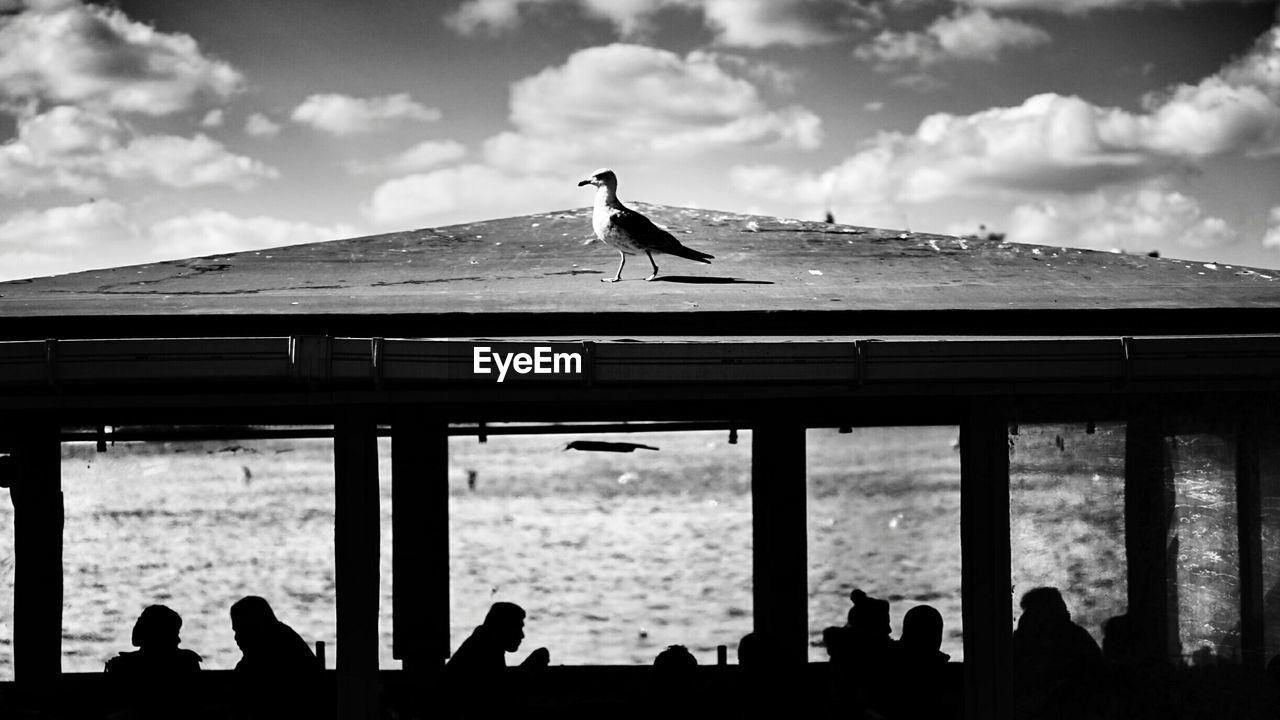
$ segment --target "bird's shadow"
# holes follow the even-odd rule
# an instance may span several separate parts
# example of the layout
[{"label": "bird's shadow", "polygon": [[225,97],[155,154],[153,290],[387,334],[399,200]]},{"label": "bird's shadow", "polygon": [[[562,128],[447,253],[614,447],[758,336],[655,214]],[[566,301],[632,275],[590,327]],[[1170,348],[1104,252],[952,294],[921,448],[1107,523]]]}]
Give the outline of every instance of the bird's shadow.
[{"label": "bird's shadow", "polygon": [[771,281],[751,280],[733,277],[705,276],[660,276],[653,279],[653,282],[666,282],[692,284],[775,284]]}]

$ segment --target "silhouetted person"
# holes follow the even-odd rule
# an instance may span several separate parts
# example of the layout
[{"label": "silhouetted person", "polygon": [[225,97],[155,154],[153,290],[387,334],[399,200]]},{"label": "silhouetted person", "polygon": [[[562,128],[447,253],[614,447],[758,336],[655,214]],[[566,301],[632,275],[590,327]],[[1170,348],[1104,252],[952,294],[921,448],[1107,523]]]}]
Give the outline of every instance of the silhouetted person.
[{"label": "silhouetted person", "polygon": [[848,615],[848,626],[851,632],[850,637],[851,646],[850,650],[858,661],[872,662],[884,659],[890,650],[891,645],[888,601],[871,597],[859,589],[854,589],[850,596],[853,605]]},{"label": "silhouetted person", "polygon": [[505,654],[518,650],[524,638],[525,611],[518,605],[508,602],[496,602],[489,609],[482,624],[475,628],[452,655],[446,665],[446,676],[450,692],[451,716],[485,718],[521,712],[527,690],[526,685],[532,681],[523,670],[546,667],[549,663],[549,652],[544,646],[534,650],[517,669],[507,670]]},{"label": "silhouetted person", "polygon": [[1104,657],[1108,662],[1119,664],[1129,664],[1133,662],[1139,649],[1137,641],[1137,629],[1127,613],[1109,618],[1102,623],[1103,639],[1101,650]]},{"label": "silhouetted person", "polygon": [[138,712],[141,717],[172,717],[186,714],[190,677],[200,669],[201,656],[188,649],[179,648],[182,621],[178,613],[163,605],[151,605],[144,609],[133,627],[131,641],[138,650],[120,653],[106,662],[105,671],[115,680],[121,704]]},{"label": "silhouetted person", "polygon": [[268,602],[259,596],[246,596],[232,605],[230,612],[236,642],[243,654],[235,669],[242,691],[241,703],[251,717],[273,718],[278,717],[304,717],[313,712],[319,704],[318,699],[320,668],[311,648],[292,628],[277,619]]},{"label": "silhouetted person", "polygon": [[661,672],[681,672],[687,669],[697,667],[698,663],[696,659],[684,645],[669,645],[655,658],[653,666]]},{"label": "silhouetted person", "polygon": [[851,662],[850,641],[850,629],[846,626],[828,626],[822,631],[823,645],[827,653],[831,665],[843,665]]},{"label": "silhouetted person", "polygon": [[1117,717],[1127,719],[1176,717],[1177,708],[1168,687],[1168,669],[1161,657],[1154,656],[1147,647],[1142,627],[1131,612],[1112,617],[1103,622],[1102,653],[1110,675],[1111,686],[1117,709]]},{"label": "silhouetted person", "polygon": [[699,663],[684,645],[670,645],[657,655],[653,663],[652,688],[649,699],[653,706],[643,716],[650,717],[671,716],[681,718],[705,717],[709,701],[699,684],[696,670]]},{"label": "silhouetted person", "polygon": [[767,631],[758,631],[742,636],[738,646],[738,663],[741,669],[741,695],[732,699],[731,707],[736,708],[736,717],[780,717],[801,713],[792,680],[796,679],[794,669],[784,665],[780,659],[780,645],[775,635]]},{"label": "silhouetted person", "polygon": [[940,651],[943,629],[943,618],[936,609],[928,605],[919,605],[908,611],[904,617],[902,633],[896,647],[896,659],[893,678],[894,698],[886,703],[886,707],[892,708],[891,717],[920,719],[944,716],[945,670],[950,655]]},{"label": "silhouetted person", "polygon": [[1027,592],[1020,601],[1022,612],[1013,636],[1013,663],[1015,714],[1018,718],[1081,720],[1102,716],[1106,708],[1106,684],[1100,648],[1087,631],[1072,621],[1064,600],[1057,588],[1041,587]]},{"label": "silhouetted person", "polygon": [[770,669],[778,666],[779,647],[775,636],[767,632],[752,632],[746,634],[740,639],[737,652],[739,665],[745,668]]},{"label": "silhouetted person", "polygon": [[848,614],[848,626],[829,630],[823,634],[834,666],[836,686],[833,690],[833,700],[846,713],[857,717],[867,709],[881,707],[892,698],[892,689],[888,684],[891,678],[894,648],[890,637],[889,604],[886,600],[871,597],[858,588],[849,595],[853,604]]},{"label": "silhouetted person", "polygon": [[[469,671],[499,670],[506,667],[505,653],[517,651],[524,638],[524,620],[527,614],[520,606],[509,602],[497,602],[491,606],[482,624],[460,645],[447,662],[447,666],[456,672]],[[549,663],[549,651],[543,646],[532,652],[520,666],[525,667],[546,667]]]}]

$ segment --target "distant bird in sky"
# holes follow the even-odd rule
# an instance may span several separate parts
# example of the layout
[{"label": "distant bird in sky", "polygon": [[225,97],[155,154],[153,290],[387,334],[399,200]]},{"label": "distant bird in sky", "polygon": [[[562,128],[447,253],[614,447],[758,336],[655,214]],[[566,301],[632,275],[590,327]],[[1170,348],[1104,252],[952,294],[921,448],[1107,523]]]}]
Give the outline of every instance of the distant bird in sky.
[{"label": "distant bird in sky", "polygon": [[652,256],[652,252],[660,252],[708,264],[714,256],[685,247],[674,236],[657,226],[645,216],[624,206],[617,197],[617,178],[614,172],[608,169],[599,169],[588,178],[579,182],[577,186],[592,185],[597,187],[592,220],[595,234],[602,242],[618,250],[620,254],[620,263],[614,278],[601,278],[605,282],[615,282],[621,279],[621,274],[627,254],[634,254],[644,250],[651,263],[654,272],[645,280],[652,280],[657,277],[659,269]]},{"label": "distant bird in sky", "polygon": [[593,451],[602,452],[613,452],[628,453],[638,449],[644,449],[656,451],[660,448],[636,443],[595,441],[575,440],[565,445],[563,450]]}]

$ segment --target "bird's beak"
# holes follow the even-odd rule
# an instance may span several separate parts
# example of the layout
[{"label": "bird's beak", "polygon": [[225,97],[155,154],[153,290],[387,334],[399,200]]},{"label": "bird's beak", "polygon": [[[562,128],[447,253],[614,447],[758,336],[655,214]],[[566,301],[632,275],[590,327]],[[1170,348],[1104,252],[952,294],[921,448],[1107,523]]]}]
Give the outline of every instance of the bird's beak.
[{"label": "bird's beak", "polygon": [[586,185],[592,184],[592,180],[590,179],[585,179],[576,184],[580,187]]}]

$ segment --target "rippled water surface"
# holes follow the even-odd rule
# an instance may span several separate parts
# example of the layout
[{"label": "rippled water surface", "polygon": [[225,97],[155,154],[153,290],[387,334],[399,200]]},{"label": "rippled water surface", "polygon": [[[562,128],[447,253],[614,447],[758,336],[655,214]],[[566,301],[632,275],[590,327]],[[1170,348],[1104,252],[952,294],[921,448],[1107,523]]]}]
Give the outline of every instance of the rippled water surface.
[{"label": "rippled water surface", "polygon": [[[529,610],[524,651],[546,645],[555,663],[647,664],[667,644],[685,643],[703,663],[713,663],[716,645],[729,645],[731,662],[738,639],[752,627],[750,432],[731,445],[725,432],[615,436],[591,439],[640,442],[660,448],[629,453],[586,453],[563,449],[572,438],[555,436],[460,438],[450,440],[451,640],[454,647],[479,623],[492,600],[513,600]],[[100,454],[90,445],[64,446],[63,483],[66,497],[64,670],[95,671],[114,653],[127,649],[132,622],[146,604],[166,603],[184,617],[183,641],[213,668],[230,668],[238,660],[226,608],[244,594],[262,594],[307,640],[328,642],[330,666],[335,656],[332,442],[317,440],[117,445]],[[960,659],[959,457],[954,428],[869,429],[844,434],[816,429],[808,433],[810,626],[814,642],[824,626],[843,624],[854,586],[891,601],[895,636],[904,612],[920,602],[939,607],[947,624],[943,650]],[[0,500],[0,679],[12,677],[12,511],[6,492]],[[390,441],[380,442],[382,473],[382,665],[391,668],[391,564]],[[1083,549],[1038,547],[1037,562],[1052,569],[1056,551],[1086,578],[1104,573],[1108,555]],[[1077,517],[1059,533],[1055,513],[1041,513],[1036,537],[1060,537],[1059,545],[1087,544],[1103,527]],[[1040,505],[1063,504],[1063,493],[1050,493]],[[825,657],[816,643],[810,657]]]}]

